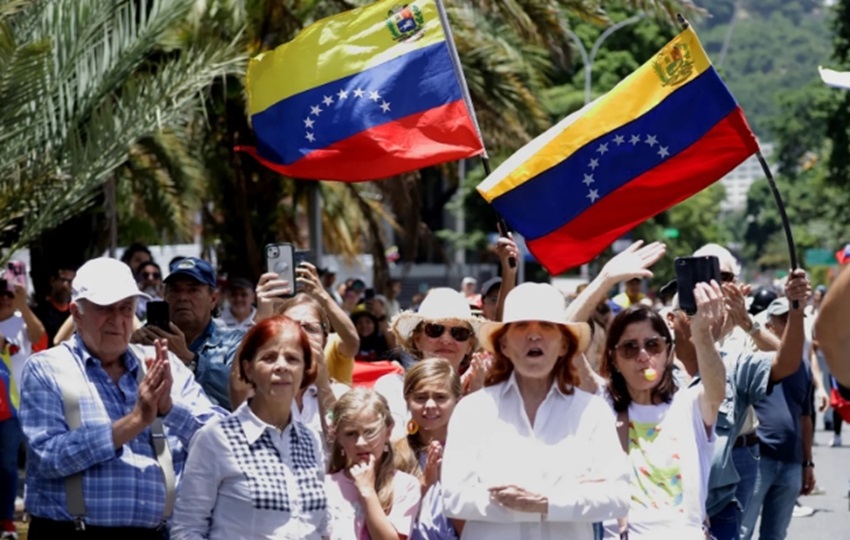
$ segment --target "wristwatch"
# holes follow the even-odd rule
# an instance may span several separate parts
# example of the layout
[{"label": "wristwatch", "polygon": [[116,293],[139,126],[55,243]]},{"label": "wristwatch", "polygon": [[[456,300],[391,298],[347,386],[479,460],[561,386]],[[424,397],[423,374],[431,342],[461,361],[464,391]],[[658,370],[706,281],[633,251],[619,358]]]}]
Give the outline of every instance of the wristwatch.
[{"label": "wristwatch", "polygon": [[804,460],[802,464],[803,468],[814,468],[815,466],[814,462],[810,460]]},{"label": "wristwatch", "polygon": [[752,325],[751,329],[746,333],[751,336],[755,335],[759,330],[760,330],[761,326],[759,322],[757,321],[752,320]]}]

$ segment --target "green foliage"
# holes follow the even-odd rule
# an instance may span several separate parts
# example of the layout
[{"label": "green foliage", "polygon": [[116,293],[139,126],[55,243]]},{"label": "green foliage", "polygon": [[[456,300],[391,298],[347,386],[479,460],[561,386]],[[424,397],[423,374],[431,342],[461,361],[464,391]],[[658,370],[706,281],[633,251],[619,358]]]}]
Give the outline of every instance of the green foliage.
[{"label": "green foliage", "polygon": [[83,1],[30,1],[5,5],[0,12],[0,192],[0,229],[7,233],[3,242],[9,253],[27,244],[44,231],[58,225],[86,209],[100,192],[100,185],[126,162],[132,145],[169,127],[184,129],[202,92],[215,77],[240,70],[245,62],[231,44],[196,42],[185,50],[157,56],[155,62],[149,62],[168,31],[185,18],[194,3],[189,0],[152,0],[145,2],[102,0]]}]

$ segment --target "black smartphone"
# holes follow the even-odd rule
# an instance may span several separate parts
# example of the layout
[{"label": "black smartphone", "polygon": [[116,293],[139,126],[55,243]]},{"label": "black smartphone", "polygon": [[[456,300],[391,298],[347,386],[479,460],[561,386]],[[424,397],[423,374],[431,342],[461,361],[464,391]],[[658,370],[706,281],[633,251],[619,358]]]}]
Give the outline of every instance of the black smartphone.
[{"label": "black smartphone", "polygon": [[303,262],[311,262],[311,252],[308,250],[294,250],[294,263],[296,267],[300,266]]},{"label": "black smartphone", "polygon": [[696,303],[694,295],[694,289],[697,283],[708,283],[712,281],[721,282],[719,260],[716,256],[703,256],[699,257],[684,257],[676,258],[674,262],[676,278],[679,306],[686,314],[693,316],[696,312]]},{"label": "black smartphone", "polygon": [[169,306],[166,301],[149,301],[146,306],[147,314],[147,318],[146,325],[159,328],[167,332],[172,333],[170,326]]},{"label": "black smartphone", "polygon": [[296,284],[295,263],[295,251],[293,245],[289,243],[266,244],[265,251],[267,271],[278,274],[280,278],[288,281],[290,288],[289,294],[281,295],[287,297],[294,296]]},{"label": "black smartphone", "polygon": [[375,289],[373,288],[366,288],[364,292],[364,300],[367,301],[373,300],[375,297]]}]

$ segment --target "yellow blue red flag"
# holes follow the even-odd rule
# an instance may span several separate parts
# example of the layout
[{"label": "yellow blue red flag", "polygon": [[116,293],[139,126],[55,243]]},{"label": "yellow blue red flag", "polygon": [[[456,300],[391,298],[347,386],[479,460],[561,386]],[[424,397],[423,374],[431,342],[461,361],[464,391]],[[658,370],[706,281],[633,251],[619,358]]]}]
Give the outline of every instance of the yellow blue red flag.
[{"label": "yellow blue red flag", "polygon": [[757,150],[758,145],[737,102],[713,68],[694,31],[689,27],[668,43],[656,55],[609,92],[568,117],[511,156],[477,187],[480,194],[525,238],[530,251],[553,275],[591,260],[630,229],[717,181]]},{"label": "yellow blue red flag", "polygon": [[294,40],[251,60],[247,75],[249,113],[257,141],[257,148],[244,148],[271,169],[296,178],[348,181],[376,180],[440,163],[483,154],[482,142],[468,100],[465,85],[439,0],[384,0],[319,21],[303,30]]}]

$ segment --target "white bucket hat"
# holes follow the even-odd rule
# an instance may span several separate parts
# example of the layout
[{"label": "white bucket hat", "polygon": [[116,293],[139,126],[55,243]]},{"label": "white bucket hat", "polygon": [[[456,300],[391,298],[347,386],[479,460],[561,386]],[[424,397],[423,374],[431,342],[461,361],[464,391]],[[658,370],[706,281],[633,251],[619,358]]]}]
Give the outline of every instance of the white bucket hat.
[{"label": "white bucket hat", "polygon": [[91,259],[80,267],[72,283],[72,301],[86,300],[96,305],[105,306],[111,305],[131,297],[137,297],[151,300],[150,296],[140,291],[129,267],[124,262],[106,257]]},{"label": "white bucket hat", "polygon": [[491,336],[507,324],[526,321],[533,321],[553,323],[565,327],[575,338],[578,344],[578,353],[586,350],[590,342],[591,332],[588,324],[571,322],[567,321],[565,299],[560,291],[550,284],[536,283],[523,283],[510,291],[505,300],[503,322],[488,322],[483,324],[479,332],[479,337],[482,347],[491,352],[495,352]]},{"label": "white bucket hat", "polygon": [[460,320],[469,323],[476,334],[483,320],[482,318],[473,316],[468,300],[459,292],[450,288],[436,288],[429,291],[417,312],[405,311],[395,316],[390,323],[390,328],[403,342],[408,340],[417,326],[424,321]]}]

